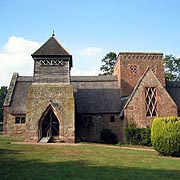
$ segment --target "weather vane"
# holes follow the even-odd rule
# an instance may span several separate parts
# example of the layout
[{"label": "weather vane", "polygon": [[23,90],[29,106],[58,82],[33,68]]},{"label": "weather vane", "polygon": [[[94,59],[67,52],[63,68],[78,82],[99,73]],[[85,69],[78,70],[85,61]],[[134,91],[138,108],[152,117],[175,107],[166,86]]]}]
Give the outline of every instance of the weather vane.
[{"label": "weather vane", "polygon": [[54,29],[53,32],[52,36],[55,36]]}]

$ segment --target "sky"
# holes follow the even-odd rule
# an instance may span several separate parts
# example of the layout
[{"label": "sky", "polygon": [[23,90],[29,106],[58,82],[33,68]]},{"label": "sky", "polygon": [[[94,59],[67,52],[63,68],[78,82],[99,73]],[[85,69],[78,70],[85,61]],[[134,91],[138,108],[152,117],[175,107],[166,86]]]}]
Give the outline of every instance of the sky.
[{"label": "sky", "polygon": [[20,76],[33,76],[33,60],[31,56],[40,46],[50,38],[54,30],[56,38],[73,57],[73,67],[71,70],[71,75],[97,75],[100,73],[101,61],[107,53],[112,52],[118,53],[121,52],[161,52],[165,55],[172,54],[177,57],[180,57],[180,1],[178,0],[0,0],[0,86],[9,86],[13,72],[18,72]]}]

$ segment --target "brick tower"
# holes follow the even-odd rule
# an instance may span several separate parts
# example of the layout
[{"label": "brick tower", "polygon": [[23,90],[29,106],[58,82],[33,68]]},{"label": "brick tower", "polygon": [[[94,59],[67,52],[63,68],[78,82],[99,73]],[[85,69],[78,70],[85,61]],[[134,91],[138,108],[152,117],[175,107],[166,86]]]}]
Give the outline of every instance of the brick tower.
[{"label": "brick tower", "polygon": [[123,53],[119,53],[116,63],[114,67],[114,74],[117,75],[119,87],[120,87],[121,95],[124,96],[129,96],[132,91],[140,78],[149,66],[149,68],[151,68],[154,73],[163,86],[165,86],[164,68],[163,63],[163,54],[161,53],[125,53],[121,52]]}]

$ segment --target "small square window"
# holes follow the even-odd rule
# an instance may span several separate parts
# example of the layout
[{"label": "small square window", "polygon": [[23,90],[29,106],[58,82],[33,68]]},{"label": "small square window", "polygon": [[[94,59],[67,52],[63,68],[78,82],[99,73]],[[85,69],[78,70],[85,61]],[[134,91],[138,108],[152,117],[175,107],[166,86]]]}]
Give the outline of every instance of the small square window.
[{"label": "small square window", "polygon": [[16,117],[15,120],[15,124],[19,124],[20,122],[20,117]]},{"label": "small square window", "polygon": [[25,123],[26,120],[25,117],[21,117],[21,123]]},{"label": "small square window", "polygon": [[15,124],[19,124],[27,122],[26,121],[26,120],[25,116],[19,116],[15,117]]},{"label": "small square window", "polygon": [[115,122],[115,117],[114,116],[110,116],[110,122]]}]

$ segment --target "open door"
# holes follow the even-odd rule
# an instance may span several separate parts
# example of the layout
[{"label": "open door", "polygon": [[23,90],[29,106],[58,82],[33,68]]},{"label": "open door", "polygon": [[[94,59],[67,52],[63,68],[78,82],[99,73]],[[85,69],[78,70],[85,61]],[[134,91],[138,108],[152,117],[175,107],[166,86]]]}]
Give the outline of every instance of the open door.
[{"label": "open door", "polygon": [[59,136],[59,123],[58,119],[54,113],[52,109],[53,108],[48,108],[48,109],[44,114],[41,119],[39,123],[39,142],[48,142],[51,137],[54,136]]}]

